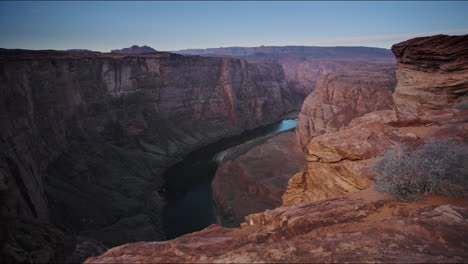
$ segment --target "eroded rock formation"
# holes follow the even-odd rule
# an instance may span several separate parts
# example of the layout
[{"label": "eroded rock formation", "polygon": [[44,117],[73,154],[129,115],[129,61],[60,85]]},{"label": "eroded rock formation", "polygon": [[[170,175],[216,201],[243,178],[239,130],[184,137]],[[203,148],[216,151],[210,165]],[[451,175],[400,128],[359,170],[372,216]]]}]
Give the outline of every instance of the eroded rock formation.
[{"label": "eroded rock formation", "polygon": [[0,50],[0,171],[2,203],[1,207],[2,217],[21,217],[49,222],[76,234],[92,237],[112,247],[129,241],[155,240],[164,238],[159,225],[159,215],[163,203],[158,191],[163,183],[162,172],[185,154],[197,147],[224,137],[279,120],[285,114],[295,108],[280,66],[266,63],[249,63],[243,59],[188,56],[165,53],[146,55],[130,55],[9,50]]},{"label": "eroded rock formation", "polygon": [[[245,216],[251,214],[278,207],[282,202],[281,197],[287,186],[290,177],[300,170],[306,165],[306,161],[297,141],[294,131],[289,131],[263,139],[258,139],[251,143],[245,143],[245,145],[254,144],[254,146],[245,146],[248,149],[237,155],[233,155],[227,160],[225,159],[217,171],[212,183],[213,191],[213,198],[220,210],[223,226],[238,226]],[[233,152],[243,148],[244,146],[240,145],[233,150],[227,150]]]},{"label": "eroded rock formation", "polygon": [[400,43],[393,46],[392,49],[398,61],[397,71],[398,85],[393,96],[396,104],[399,109],[405,111],[410,111],[418,113],[427,110],[434,110],[448,108],[463,100],[467,100],[468,84],[468,66],[467,62],[468,58],[468,35],[460,36],[456,36],[436,35],[431,37],[424,37],[411,39]]},{"label": "eroded rock formation", "polygon": [[302,148],[305,149],[311,139],[316,136],[326,133],[335,132],[347,126],[352,119],[367,113],[379,110],[392,109],[393,107],[392,95],[396,82],[392,74],[385,72],[339,72],[327,74],[317,81],[317,87],[305,100],[298,118],[297,132],[300,142]]}]

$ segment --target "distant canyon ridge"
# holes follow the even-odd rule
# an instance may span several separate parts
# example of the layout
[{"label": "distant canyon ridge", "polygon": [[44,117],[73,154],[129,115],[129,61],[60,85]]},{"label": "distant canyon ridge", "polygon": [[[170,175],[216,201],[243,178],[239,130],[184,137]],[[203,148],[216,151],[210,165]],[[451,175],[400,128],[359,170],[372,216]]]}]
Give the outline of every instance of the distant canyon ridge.
[{"label": "distant canyon ridge", "polygon": [[319,47],[297,46],[261,46],[259,47],[232,47],[205,49],[191,49],[176,51],[174,53],[208,56],[228,56],[245,58],[250,61],[269,62],[275,63],[282,66],[288,86],[292,90],[303,98],[310,94],[315,88],[317,80],[328,73],[342,71],[364,71],[393,73],[396,61],[394,56],[389,49],[366,47]]},{"label": "distant canyon ridge", "polygon": [[[245,59],[253,62],[269,62],[281,65],[283,69],[288,86],[303,99],[311,93],[315,88],[317,80],[328,73],[346,71],[361,71],[393,74],[396,61],[394,55],[389,49],[369,47],[324,47],[302,46],[262,46],[258,47],[228,47],[201,49],[188,49],[169,52],[186,55],[237,57]],[[142,46],[134,45],[127,48],[112,50],[111,53],[124,54],[139,54],[157,52],[156,50],[148,46]],[[78,52],[87,50],[68,50]]]}]

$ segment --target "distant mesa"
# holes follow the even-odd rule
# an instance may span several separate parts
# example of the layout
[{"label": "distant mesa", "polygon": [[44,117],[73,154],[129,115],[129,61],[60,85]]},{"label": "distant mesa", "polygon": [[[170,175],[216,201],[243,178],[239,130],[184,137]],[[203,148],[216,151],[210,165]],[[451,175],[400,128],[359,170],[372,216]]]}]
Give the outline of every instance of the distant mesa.
[{"label": "distant mesa", "polygon": [[69,52],[84,53],[94,53],[99,51],[95,51],[86,49],[68,49],[65,51]]},{"label": "distant mesa", "polygon": [[111,50],[111,53],[128,54],[135,54],[150,53],[157,52],[156,50],[152,48],[145,45],[146,46],[141,46],[141,47],[137,45],[133,45],[132,47],[126,48],[121,49]]}]

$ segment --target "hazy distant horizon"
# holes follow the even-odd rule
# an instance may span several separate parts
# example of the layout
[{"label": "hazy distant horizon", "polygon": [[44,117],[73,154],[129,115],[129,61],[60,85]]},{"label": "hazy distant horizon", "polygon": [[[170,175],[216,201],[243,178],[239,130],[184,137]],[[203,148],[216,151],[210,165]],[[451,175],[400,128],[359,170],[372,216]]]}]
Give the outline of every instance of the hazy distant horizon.
[{"label": "hazy distant horizon", "polygon": [[401,1],[323,2],[317,1],[293,2],[289,1],[255,2],[238,1],[230,2],[215,1],[211,2],[123,1],[45,2],[47,1],[25,2],[1,1],[0,6],[0,48],[44,50],[86,49],[103,52],[138,45],[147,45],[159,51],[175,51],[189,49],[204,49],[226,47],[293,46],[310,46],[333,47],[340,46],[389,48],[394,44],[410,38],[440,34],[455,35],[468,34],[468,2],[423,1],[411,2]]}]

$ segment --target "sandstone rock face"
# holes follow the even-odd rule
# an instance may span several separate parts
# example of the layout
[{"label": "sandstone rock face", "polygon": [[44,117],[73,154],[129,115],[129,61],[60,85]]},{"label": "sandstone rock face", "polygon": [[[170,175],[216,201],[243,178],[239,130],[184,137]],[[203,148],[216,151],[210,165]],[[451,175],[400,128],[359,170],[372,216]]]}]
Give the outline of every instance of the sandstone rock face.
[{"label": "sandstone rock face", "polygon": [[417,113],[427,110],[434,109],[443,109],[448,108],[461,101],[467,99],[466,95],[468,91],[468,51],[466,48],[468,45],[468,35],[460,36],[456,36],[436,35],[436,36],[416,38],[399,43],[392,46],[392,50],[398,60],[397,71],[398,84],[393,96],[396,104],[400,110],[411,111]]},{"label": "sandstone rock face", "polygon": [[292,177],[283,196],[283,204],[288,205],[297,204],[306,201],[314,201],[332,197],[340,196],[368,188],[370,184],[369,166],[373,159],[396,142],[409,142],[418,140],[417,136],[409,132],[377,122],[361,124],[338,132],[325,134],[312,139],[307,147],[307,151],[306,158],[308,162],[307,168]]},{"label": "sandstone rock face", "polygon": [[467,246],[464,239],[468,233],[468,211],[466,202],[456,205],[443,202],[428,202],[421,204],[405,204],[393,202],[383,197],[367,194],[363,197],[346,197],[329,199],[287,207],[281,207],[274,210],[248,216],[240,229],[231,229],[213,225],[201,231],[164,242],[143,242],[123,245],[112,249],[100,256],[87,259],[86,263],[130,263],[219,262],[233,263],[274,262],[322,263],[329,262],[464,262],[468,260]]},{"label": "sandstone rock face", "polygon": [[238,226],[242,220],[246,215],[263,211],[267,209],[272,209],[280,206],[282,202],[281,197],[286,188],[289,179],[306,165],[306,161],[297,141],[294,131],[289,131],[273,136],[268,139],[257,139],[258,143],[244,154],[227,161],[224,161],[218,169],[212,184],[213,190],[213,197],[222,216],[222,222],[223,226]]},{"label": "sandstone rock face", "polygon": [[326,75],[317,81],[317,87],[305,100],[298,118],[297,132],[300,142],[302,148],[305,149],[311,139],[316,136],[326,133],[335,132],[347,126],[352,119],[367,113],[379,110],[392,109],[393,105],[392,98],[392,93],[396,83],[393,75],[386,72],[341,72],[337,73],[331,73]]},{"label": "sandstone rock face", "polygon": [[120,55],[112,54],[0,50],[0,178],[1,216],[32,218],[51,222],[76,234],[92,237],[110,246],[132,241],[160,239],[164,237],[159,226],[159,215],[163,203],[157,191],[163,186],[162,172],[188,152],[199,146],[236,133],[278,120],[286,113],[297,107],[290,100],[291,94],[287,87],[281,66],[265,63],[249,63],[242,59],[187,56],[165,53],[145,55]]},{"label": "sandstone rock face", "polygon": [[386,49],[362,47],[316,47],[294,46],[281,46],[275,47],[264,46],[260,47],[235,47],[177,51],[177,53],[185,54],[227,56],[243,57],[251,61],[273,62],[282,65],[286,79],[290,88],[303,98],[307,96],[315,89],[317,80],[322,76],[332,72],[345,71],[365,71],[394,73],[395,60],[390,51]]},{"label": "sandstone rock face", "polygon": [[385,150],[392,147],[396,143],[403,143],[415,147],[424,142],[424,140],[436,138],[452,138],[461,142],[467,142],[468,130],[468,110],[461,110],[451,109],[449,110],[436,110],[428,111],[421,115],[416,115],[410,112],[401,112],[393,110],[384,110],[372,112],[352,120],[346,128],[337,132],[324,134],[313,138],[309,143],[306,149],[307,168],[292,177],[283,196],[283,205],[297,204],[306,201],[313,201],[340,196],[366,189],[371,185],[372,179],[369,169],[370,164]]}]

